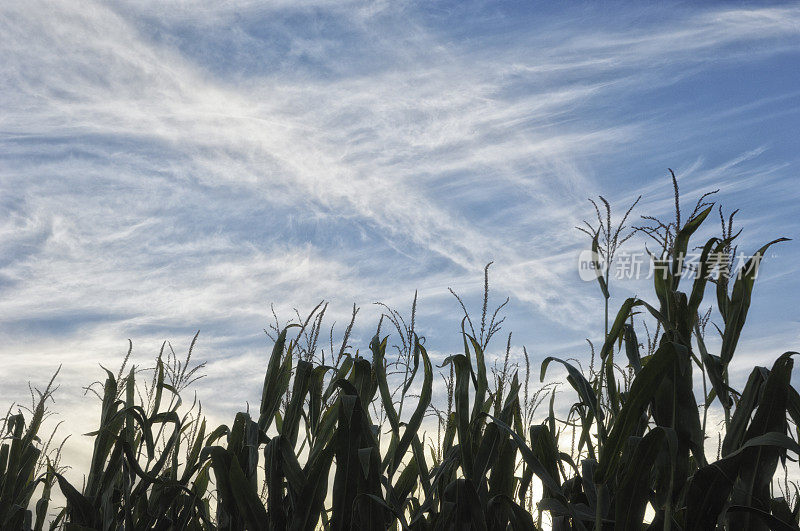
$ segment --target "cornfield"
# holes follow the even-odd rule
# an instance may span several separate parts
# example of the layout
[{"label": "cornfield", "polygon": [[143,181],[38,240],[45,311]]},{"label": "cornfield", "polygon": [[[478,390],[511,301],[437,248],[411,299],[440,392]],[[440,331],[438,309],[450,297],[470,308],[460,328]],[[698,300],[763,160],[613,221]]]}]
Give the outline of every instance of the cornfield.
[{"label": "cornfield", "polygon": [[[103,384],[92,388],[100,398],[99,425],[90,435],[94,450],[82,486],[65,479],[59,444],[41,433],[53,381],[28,411],[10,409],[0,424],[0,529],[141,530],[423,529],[684,530],[797,530],[800,519],[799,487],[787,479],[799,453],[800,396],[791,384],[794,351],[779,355],[771,367],[754,367],[743,389],[733,389],[728,372],[746,319],[760,261],[774,241],[762,246],[739,271],[722,271],[735,249],[731,219],[722,218],[722,234],[703,243],[697,274],[689,280],[684,260],[692,237],[715,209],[703,199],[684,223],[677,205],[675,222],[656,221],[636,229],[659,243],[653,299],[628,298],[614,314],[609,312],[609,273],[596,277],[606,305],[605,339],[587,371],[571,360],[548,357],[539,366],[542,383],[557,365],[565,368],[572,402],[563,416],[552,387],[529,390],[531,367],[526,351],[524,371],[491,367],[484,353],[501,320],[484,306],[479,327],[466,311],[461,324],[463,351],[446,358],[439,368],[446,388],[446,404],[433,400],[436,369],[414,325],[389,308],[363,355],[348,345],[352,320],[339,346],[320,356],[316,354],[324,306],[296,324],[275,327],[258,410],[238,412],[230,425],[208,426],[197,403],[183,404],[181,396],[203,368],[162,348],[151,374],[125,364],[118,373],[106,370]],[[622,227],[611,228],[610,206],[603,198],[597,226],[585,225],[594,252],[608,263],[627,236]],[[713,304],[721,319],[719,352],[710,352],[704,340],[710,313],[701,313],[707,291],[716,295]],[[722,430],[708,430],[708,413],[713,407],[725,416]],[[394,327],[398,344],[395,356],[383,325]],[[55,489],[67,500],[64,507],[52,506]],[[718,442],[716,456],[706,450],[706,441]],[[636,335],[649,322],[646,343]],[[534,422],[534,413],[540,404],[548,410]],[[698,400],[694,387],[702,380],[703,396]]]}]

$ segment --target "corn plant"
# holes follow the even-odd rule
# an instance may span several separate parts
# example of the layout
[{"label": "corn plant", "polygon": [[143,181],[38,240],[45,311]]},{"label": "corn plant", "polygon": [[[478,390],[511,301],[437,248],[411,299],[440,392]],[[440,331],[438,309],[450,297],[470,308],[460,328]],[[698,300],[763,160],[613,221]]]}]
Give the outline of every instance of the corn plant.
[{"label": "corn plant", "polygon": [[[89,388],[100,400],[98,429],[88,434],[93,444],[92,460],[80,486],[70,483],[49,444],[38,437],[52,390],[50,385],[30,410],[30,422],[21,411],[4,417],[0,450],[0,528],[5,529],[85,529],[256,530],[489,529],[619,530],[798,529],[800,510],[797,486],[777,476],[781,466],[786,473],[799,453],[800,397],[791,384],[794,351],[780,355],[771,367],[755,367],[741,392],[734,388],[728,373],[749,309],[758,267],[767,249],[782,238],[766,244],[728,281],[711,273],[722,270],[735,247],[730,217],[720,237],[706,240],[693,281],[685,262],[691,240],[715,207],[701,199],[687,219],[682,219],[675,178],[676,218],[668,223],[649,217],[637,231],[659,242],[653,299],[628,298],[605,324],[597,364],[584,373],[579,361],[545,356],[539,370],[542,383],[556,365],[566,370],[572,401],[564,419],[552,385],[529,391],[530,359],[526,348],[523,374],[509,361],[512,341],[509,334],[501,369],[489,364],[490,341],[503,319],[488,310],[488,265],[481,321],[473,323],[462,300],[461,348],[438,364],[447,385],[447,405],[433,403],[436,367],[416,326],[416,295],[409,321],[388,307],[364,353],[349,345],[357,308],[337,347],[331,330],[329,351],[318,341],[326,307],[322,302],[306,317],[284,326],[277,320],[268,332],[274,343],[266,360],[259,410],[237,412],[230,424],[209,428],[198,402],[184,403],[181,396],[201,374],[202,365],[190,366],[193,343],[185,360],[164,346],[150,372],[124,364],[116,374],[106,369],[104,381]],[[710,314],[701,312],[708,284],[713,283],[720,320],[720,352],[711,352],[704,338]],[[600,231],[589,230],[595,251],[603,241],[608,261],[628,234],[611,230],[610,205]],[[706,455],[707,415],[711,407],[721,407],[725,419],[716,457]],[[54,487],[64,495],[66,506],[51,509],[49,502]],[[381,331],[384,320],[394,326],[396,349],[389,347],[392,334]],[[536,421],[533,412],[549,396],[548,412]],[[607,275],[600,282],[606,309],[610,300]],[[431,415],[438,419],[436,439],[427,434]],[[694,386],[698,371],[704,385],[699,401]],[[643,326],[648,338],[646,348],[637,340]],[[534,485],[541,487],[541,497],[533,500]]]},{"label": "corn plant", "polygon": [[[52,487],[55,481],[55,470],[61,470],[59,463],[62,446],[51,448],[56,429],[46,442],[40,441],[38,433],[47,414],[46,404],[54,392],[53,383],[58,373],[57,370],[43,392],[36,391],[38,398],[34,399],[30,410],[30,422],[26,425],[24,413],[20,410],[12,415],[13,404],[0,423],[0,432],[3,441],[0,447],[0,529],[34,529],[38,531],[43,529],[46,521]],[[34,494],[41,484],[41,494],[33,509],[30,508]],[[47,470],[43,472],[39,471],[46,462]],[[35,391],[31,390],[32,397]]]}]

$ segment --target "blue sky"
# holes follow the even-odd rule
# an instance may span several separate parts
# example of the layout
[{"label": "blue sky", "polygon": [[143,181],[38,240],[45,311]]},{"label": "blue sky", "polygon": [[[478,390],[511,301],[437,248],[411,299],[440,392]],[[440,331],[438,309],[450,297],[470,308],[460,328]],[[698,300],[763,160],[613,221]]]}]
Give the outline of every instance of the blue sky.
[{"label": "blue sky", "polygon": [[[676,170],[687,210],[702,192],[714,189],[726,212],[739,207],[742,252],[750,252],[772,238],[799,236],[800,8],[796,3],[602,3],[458,2],[180,2],[168,7],[159,2],[3,2],[0,15],[0,392],[2,403],[26,399],[28,380],[40,384],[62,363],[57,408],[76,433],[89,431],[96,413],[80,387],[101,376],[98,364],[118,366],[131,338],[135,363],[147,364],[166,338],[182,353],[200,328],[196,357],[209,362],[208,377],[197,388],[209,412],[224,418],[258,397],[268,343],[263,331],[271,320],[270,303],[284,320],[329,299],[328,322],[344,323],[353,302],[362,307],[356,332],[364,347],[378,320],[377,300],[407,312],[416,289],[420,297],[418,320],[431,352],[441,358],[459,346],[460,309],[447,287],[455,289],[476,312],[479,308],[483,266],[490,261],[495,302],[511,296],[504,331],[513,330],[513,356],[525,345],[536,361],[550,354],[588,359],[586,340],[602,336],[602,303],[597,286],[579,281],[575,262],[589,242],[573,227],[593,214],[587,198],[604,194],[620,214],[640,193],[644,196],[633,215],[671,216],[672,194],[667,168]],[[771,249],[757,283],[750,318],[732,369],[736,379],[787,350],[800,350],[796,301],[800,291],[800,249],[796,240]],[[652,298],[648,281],[622,281],[612,287],[612,309],[633,293]],[[712,219],[698,239],[717,234],[718,222]],[[643,241],[633,239],[627,248],[641,250]]]}]

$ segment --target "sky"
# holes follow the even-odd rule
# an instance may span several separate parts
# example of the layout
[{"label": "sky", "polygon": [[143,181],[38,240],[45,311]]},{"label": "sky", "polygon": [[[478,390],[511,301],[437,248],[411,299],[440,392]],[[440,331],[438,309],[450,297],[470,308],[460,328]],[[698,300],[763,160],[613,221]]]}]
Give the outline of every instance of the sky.
[{"label": "sky", "polygon": [[[739,208],[740,252],[747,254],[780,235],[795,239],[770,249],[758,278],[748,323],[731,369],[734,381],[742,382],[755,365],[768,365],[785,350],[800,350],[796,301],[800,293],[800,183],[797,172],[800,149],[800,7],[797,3],[579,2],[327,2],[182,1],[42,2],[34,1],[0,3],[0,404],[28,403],[28,383],[41,388],[60,365],[54,409],[65,433],[76,433],[68,451],[86,457],[79,434],[94,429],[100,409],[83,387],[104,376],[101,367],[118,368],[132,340],[131,363],[148,366],[166,339],[182,355],[199,329],[193,358],[207,363],[206,376],[195,387],[207,413],[222,422],[258,399],[270,342],[263,330],[273,321],[271,305],[282,322],[329,300],[326,322],[341,332],[354,303],[361,308],[355,331],[356,346],[365,350],[385,303],[407,315],[418,290],[417,325],[436,362],[459,349],[461,309],[448,287],[460,294],[473,314],[480,312],[484,266],[490,261],[491,306],[511,298],[490,356],[502,355],[509,330],[514,362],[525,345],[535,365],[549,354],[588,360],[587,338],[599,343],[603,332],[603,304],[598,286],[578,278],[577,257],[590,241],[574,227],[595,214],[587,198],[603,195],[611,202],[616,219],[642,194],[630,220],[637,226],[641,215],[672,217],[674,199],[668,168],[677,174],[685,213],[708,190],[726,214]],[[631,295],[654,299],[649,279],[613,282],[611,311]],[[716,212],[698,233],[697,243],[720,233]],[[645,241],[637,237],[624,244],[632,251],[643,251]]]}]

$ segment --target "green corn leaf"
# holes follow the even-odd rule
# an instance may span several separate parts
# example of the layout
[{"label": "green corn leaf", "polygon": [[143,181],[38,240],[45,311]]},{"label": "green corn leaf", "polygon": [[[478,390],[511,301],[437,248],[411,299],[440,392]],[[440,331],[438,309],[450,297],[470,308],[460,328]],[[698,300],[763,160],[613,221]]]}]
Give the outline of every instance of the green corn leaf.
[{"label": "green corn leaf", "polygon": [[378,386],[375,374],[369,361],[363,358],[358,357],[354,360],[353,369],[350,375],[349,380],[355,388],[364,410],[368,407],[373,398]]},{"label": "green corn leaf", "polygon": [[419,476],[419,467],[415,458],[412,458],[404,468],[402,472],[399,476],[392,489],[397,501],[402,504],[416,487]]},{"label": "green corn leaf", "polygon": [[205,447],[210,447],[221,438],[227,436],[230,432],[228,426],[224,425],[220,425],[214,430],[210,433],[205,442]]},{"label": "green corn leaf", "polygon": [[422,443],[418,434],[415,434],[412,445],[413,458],[419,471],[418,475],[420,479],[423,494],[425,495],[425,500],[432,498],[432,487],[430,481],[431,474],[426,463],[424,449]]},{"label": "green corn leaf", "polygon": [[522,437],[521,437],[505,423],[489,414],[484,414],[489,418],[499,427],[511,435],[519,450],[522,458],[540,480],[547,487],[559,497],[563,495],[561,487],[557,480],[550,475],[546,469],[527,445]]},{"label": "green corn leaf", "polygon": [[639,350],[639,343],[633,326],[626,324],[624,328],[623,336],[625,345],[626,354],[630,366],[633,367],[635,373],[638,373],[641,369],[641,360]]},{"label": "green corn leaf", "polygon": [[[515,487],[515,468],[518,464],[516,444],[501,432],[501,441],[498,447],[497,456],[490,470],[489,479],[489,498],[502,494],[510,497],[514,497]],[[515,374],[512,383],[512,392],[507,396],[506,405],[500,413],[500,417],[510,418],[511,422],[515,425],[515,431],[522,432],[516,425],[520,423],[519,416],[520,409],[518,395],[519,385]],[[491,422],[485,429],[485,433],[491,429],[499,431],[498,427]],[[481,496],[483,492],[481,485]]]},{"label": "green corn leaf", "polygon": [[214,474],[217,493],[217,519],[220,523],[229,522],[229,526],[243,527],[243,521],[239,515],[238,504],[235,497],[234,487],[231,483],[231,476],[230,472],[232,460],[232,457],[228,451],[221,447],[210,447],[210,453],[211,463]]},{"label": "green corn leaf", "polygon": [[[489,424],[486,428],[481,440],[474,460],[475,464],[476,477],[485,477],[498,459],[501,447],[508,436],[493,424]],[[513,408],[518,405],[518,398],[519,384],[516,372],[512,380],[511,389],[499,417],[505,424],[511,424],[512,420]],[[512,469],[503,471],[508,476],[513,476],[513,462]]]},{"label": "green corn leaf", "polygon": [[582,402],[588,406],[596,418],[603,420],[604,416],[602,411],[598,406],[598,402],[597,397],[591,385],[581,372],[576,369],[573,365],[561,359],[554,357],[547,357],[542,361],[540,373],[540,382],[544,381],[548,367],[551,361],[557,362],[563,365],[567,370],[569,375],[568,381],[578,394]]},{"label": "green corn leaf", "polygon": [[[556,438],[545,425],[535,425],[530,427],[530,435],[531,447],[535,455],[546,469],[550,477],[555,481],[560,483],[558,465],[560,458]],[[551,491],[550,487],[544,486],[543,497],[553,497],[557,494]]]},{"label": "green corn leaf", "polygon": [[[774,364],[764,385],[759,404],[745,435],[745,441],[769,432],[785,433],[787,428],[786,414],[793,361],[791,357],[795,352],[788,352],[781,356]],[[742,464],[732,499],[732,503],[769,511],[770,499],[770,487],[779,459],[783,454],[783,450],[773,446],[757,446],[747,450],[742,457]],[[730,520],[729,525],[733,531],[747,529],[758,530],[768,528],[765,524],[751,513]]]},{"label": "green corn leaf", "polygon": [[389,474],[390,479],[394,471],[394,459],[397,452],[397,446],[399,442],[399,432],[400,424],[397,412],[388,385],[386,372],[385,351],[388,337],[381,342],[376,334],[370,342],[370,349],[373,354],[373,366],[379,392],[384,410],[392,432],[390,445],[382,464],[384,470],[392,465],[392,469]]},{"label": "green corn leaf", "polygon": [[286,437],[280,435],[272,440],[277,442],[280,455],[281,472],[286,479],[287,484],[292,491],[297,494],[301,493],[307,482],[306,475],[300,465],[293,446],[291,444]]},{"label": "green corn leaf", "polygon": [[673,327],[660,312],[644,301],[633,297],[635,298],[628,298],[622,305],[616,316],[608,335],[605,340],[600,352],[601,358],[605,359],[612,350],[615,342],[620,339],[622,333],[633,308],[638,306],[642,306],[650,312],[657,320],[661,321],[662,325],[666,329],[670,329]]},{"label": "green corn leaf", "polygon": [[722,443],[721,452],[723,457],[728,455],[740,448],[745,439],[745,434],[753,413],[758,405],[758,401],[761,389],[769,374],[768,370],[762,367],[755,367],[751,373],[739,400],[734,414],[728,426]]},{"label": "green corn leaf", "polygon": [[206,420],[203,419],[190,449],[182,476],[180,482],[184,484],[188,483],[191,476],[197,469],[205,435],[206,425]]},{"label": "green corn leaf", "polygon": [[714,205],[710,205],[686,222],[676,235],[671,253],[673,261],[672,268],[672,291],[677,290],[683,268],[690,237],[696,231],[712,210]]},{"label": "green corn leaf", "polygon": [[771,512],[775,517],[784,522],[790,522],[794,524],[797,524],[788,501],[783,496],[771,499]]},{"label": "green corn leaf", "polygon": [[336,472],[334,478],[332,515],[331,528],[335,530],[349,529],[352,523],[354,501],[358,493],[359,478],[362,474],[358,456],[362,425],[360,421],[361,407],[357,393],[353,387],[350,391],[340,395],[339,404],[339,421],[336,436]]},{"label": "green corn leaf", "polygon": [[[695,336],[705,372],[712,384],[713,389],[712,391],[719,399],[725,409],[729,409],[734,405],[730,395],[731,389],[726,383],[724,375],[725,370],[720,357],[710,354],[707,349],[702,335],[700,331],[699,325],[696,321],[695,328]],[[708,406],[713,401],[713,397],[708,398]]]},{"label": "green corn leaf", "polygon": [[592,262],[601,291],[605,299],[610,298],[608,287],[604,276],[601,271],[599,260],[599,236],[600,232],[596,231],[592,240],[592,246],[593,260]]},{"label": "green corn leaf", "polygon": [[[373,504],[384,511],[393,514],[394,517],[400,521],[401,525],[401,529],[405,530],[409,529],[407,524],[405,521],[405,515],[400,511],[390,505],[382,498],[376,495],[369,493],[362,493],[359,498],[357,498],[356,502],[363,506],[362,502],[366,501],[368,505]],[[379,522],[375,522],[373,527],[363,527],[366,529],[377,529],[382,527]],[[373,524],[372,522],[368,522],[367,525]]]},{"label": "green corn leaf", "polygon": [[731,493],[735,481],[744,462],[745,453],[751,449],[762,447],[784,448],[800,454],[800,445],[784,434],[771,432],[754,437],[745,442],[742,447],[722,459],[697,470],[691,480],[688,487],[685,526],[686,531],[702,531],[708,529],[713,529],[719,519]]},{"label": "green corn leaf", "polygon": [[781,448],[800,453],[800,445],[784,434],[776,432],[770,432],[749,439],[738,449],[727,456],[696,471],[689,484],[687,497],[686,526],[687,531],[699,531],[712,528],[720,517],[731,493],[738,475],[743,465],[748,465],[744,453],[756,448],[765,447]]},{"label": "green corn leaf", "polygon": [[[52,485],[56,480],[55,476],[52,470],[52,464],[49,458],[47,458],[47,470],[43,479],[42,480],[43,485],[42,494],[36,504],[36,518],[34,526],[34,531],[42,531],[47,515],[51,494]],[[2,474],[2,468],[0,468],[0,474]]]},{"label": "green corn leaf", "polygon": [[491,522],[490,529],[498,529],[505,528],[505,522],[510,522],[513,530],[518,531],[536,531],[536,527],[530,514],[512,499],[508,496],[504,494],[500,494],[491,498],[487,505],[487,521]]},{"label": "green corn leaf", "polygon": [[288,352],[284,358],[284,348],[288,329],[296,325],[289,325],[280,332],[272,350],[264,380],[258,425],[259,429],[263,432],[267,431],[279,407],[281,398],[284,394],[289,381],[291,356]]},{"label": "green corn leaf", "polygon": [[665,461],[668,467],[674,470],[674,465],[678,444],[676,432],[670,428],[656,427],[639,440],[633,453],[631,460],[624,473],[615,493],[615,530],[628,531],[639,531],[644,520],[645,510],[650,497],[651,472],[654,468],[659,455],[664,453],[668,457]]},{"label": "green corn leaf", "polygon": [[[753,507],[737,505],[733,505],[728,508],[727,513],[744,513],[751,522],[753,517],[760,522],[760,527],[774,531],[798,531],[800,528],[795,524],[784,521],[774,516],[767,511]],[[735,521],[740,517],[738,516],[731,519]]]},{"label": "green corn leaf", "polygon": [[309,463],[313,462],[319,453],[330,444],[329,443],[334,436],[338,420],[339,402],[338,397],[323,413],[320,422],[316,431],[313,445],[309,453],[308,460]]},{"label": "green corn leaf", "polygon": [[294,531],[302,531],[315,528],[323,512],[325,497],[328,491],[328,477],[334,454],[335,444],[327,444],[317,455],[313,462],[310,458],[305,469],[307,480],[293,507],[290,529]]},{"label": "green corn leaf", "polygon": [[323,395],[323,402],[327,402],[337,388],[336,382],[345,379],[347,374],[352,370],[353,364],[353,358],[348,354],[343,354],[343,360],[336,373],[331,380]]},{"label": "green corn leaf", "polygon": [[[581,462],[581,468],[580,473],[574,463],[571,463],[575,472],[575,477],[579,480],[588,504],[591,514],[597,514],[598,496],[598,486],[594,481],[594,476],[597,466],[597,462],[593,459],[583,459]],[[602,486],[603,494],[601,501],[602,505],[601,510],[601,515],[607,515],[610,506],[609,499],[605,494],[610,491]]]},{"label": "green corn leaf", "polygon": [[[472,419],[476,418],[477,414],[482,411],[486,398],[486,394],[488,390],[488,384],[485,358],[483,349],[476,339],[468,334],[464,334],[469,338],[475,357],[475,364],[476,384],[474,401],[472,415]],[[465,354],[469,360],[469,350]],[[471,366],[469,371],[473,372]]]},{"label": "green corn leaf", "polygon": [[286,410],[282,426],[281,434],[285,436],[290,445],[294,447],[297,441],[302,410],[311,380],[312,372],[312,367],[311,363],[300,359],[297,364],[291,398],[290,402]]},{"label": "green corn leaf", "polygon": [[325,374],[334,368],[329,366],[321,365],[313,368],[309,384],[309,422],[307,428],[312,435],[316,430],[322,414],[323,406],[323,386]]},{"label": "green corn leaf", "polygon": [[456,381],[454,392],[454,400],[456,420],[455,424],[461,452],[461,465],[464,475],[468,479],[473,478],[473,460],[474,452],[470,427],[469,395],[470,373],[470,366],[469,361],[465,355],[458,354],[445,359],[443,365],[451,362],[454,366]]},{"label": "green corn leaf", "polygon": [[719,264],[719,258],[725,247],[730,242],[730,238],[722,241],[717,238],[711,238],[705,244],[701,252],[699,263],[688,304],[689,311],[692,316],[696,316],[700,305],[703,299],[708,279],[711,273]]},{"label": "green corn leaf", "polygon": [[67,509],[71,522],[90,527],[96,524],[96,514],[92,503],[83,495],[79,492],[60,474],[53,472],[57,480],[59,487],[67,502]]},{"label": "green corn leaf", "polygon": [[412,384],[416,376],[419,366],[419,339],[414,333],[413,363],[413,367],[411,373],[407,378],[402,390],[402,396],[405,396]]},{"label": "green corn leaf", "polygon": [[702,429],[697,402],[693,392],[692,363],[689,349],[679,343],[674,343],[674,362],[659,384],[653,401],[652,414],[657,425],[675,428],[678,437],[679,449],[675,463],[674,480],[674,488],[676,493],[681,490],[689,473],[689,455],[690,451],[700,465],[706,465],[703,448]]},{"label": "green corn leaf", "polygon": [[395,451],[394,458],[390,472],[390,477],[398,467],[402,459],[417,433],[420,427],[425,414],[431,401],[432,392],[433,372],[429,357],[425,348],[420,345],[417,338],[416,348],[419,352],[423,360],[424,376],[423,383],[417,407],[406,425],[404,432],[399,442]]},{"label": "green corn leaf", "polygon": [[787,238],[780,238],[770,242],[763,246],[751,257],[737,274],[730,300],[725,303],[726,309],[724,316],[725,327],[720,354],[723,364],[727,366],[731,361],[747,316],[751,301],[752,292],[755,280],[763,255],[771,245],[788,240]]},{"label": "green corn leaf", "polygon": [[444,498],[449,501],[454,503],[453,517],[451,521],[448,517],[446,522],[448,526],[452,525],[454,529],[473,529],[476,531],[482,531],[486,530],[486,521],[482,506],[473,482],[468,479],[463,478],[459,478],[449,484],[445,490]]},{"label": "green corn leaf", "polygon": [[595,481],[599,484],[605,482],[615,471],[624,445],[639,423],[641,416],[654,397],[659,385],[679,354],[678,349],[683,347],[671,342],[664,342],[650,358],[633,381],[628,398],[618,414],[603,447],[600,452],[599,465],[595,475]]},{"label": "green corn leaf", "polygon": [[241,514],[248,530],[257,531],[267,531],[268,528],[267,523],[268,522],[267,513],[256,491],[250,487],[249,483],[236,457],[232,456],[230,465],[229,478],[232,493],[240,514]]},{"label": "green corn leaf", "polygon": [[271,439],[264,447],[264,458],[265,480],[268,493],[267,506],[267,512],[273,529],[285,528],[287,524],[287,508],[284,502],[285,498],[283,463],[283,453],[281,450],[281,435]]}]

